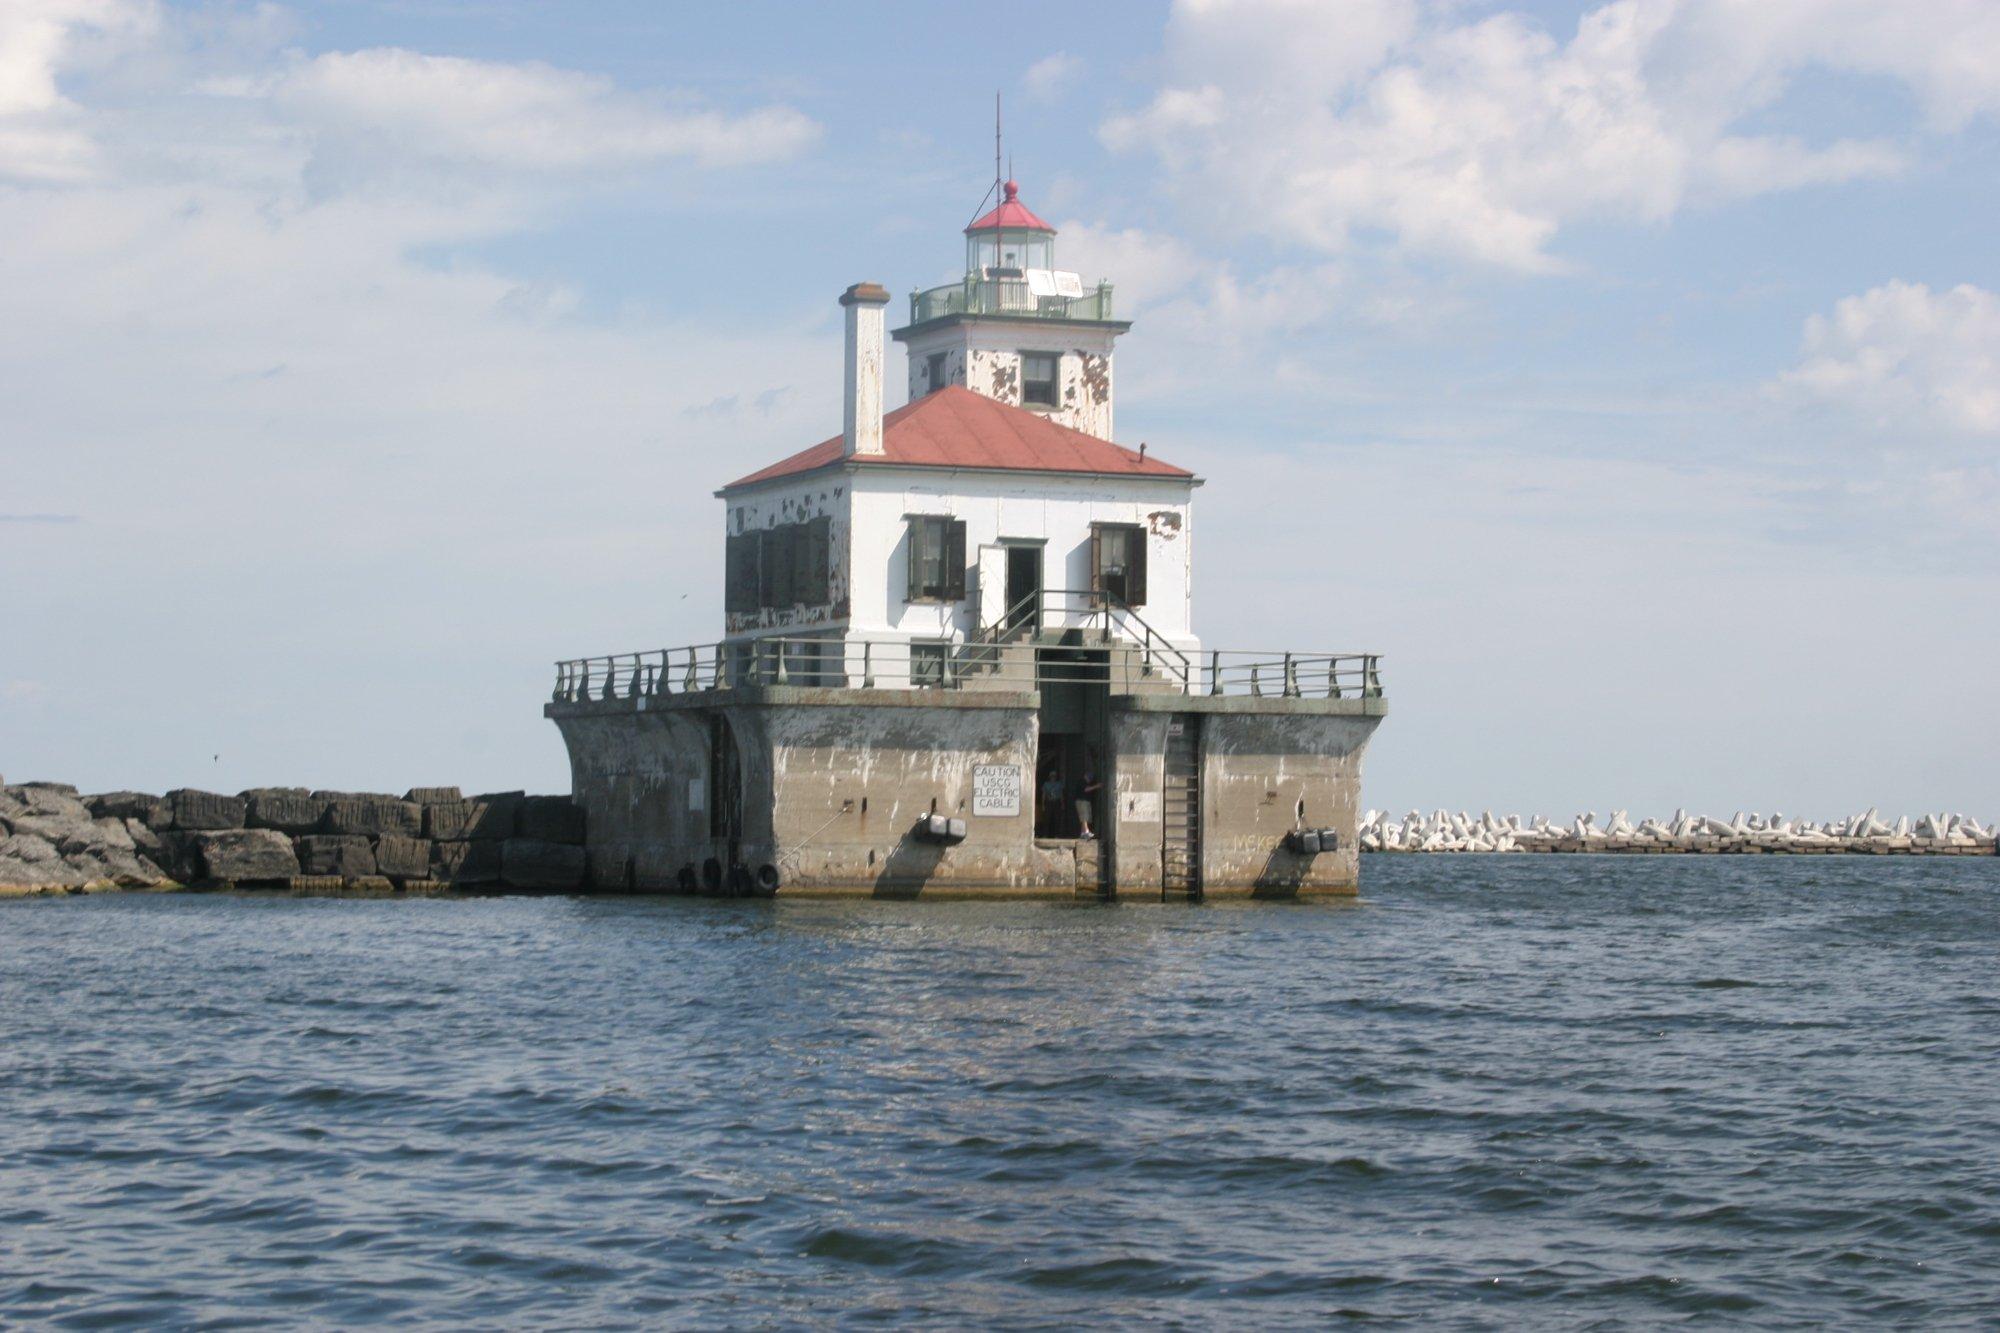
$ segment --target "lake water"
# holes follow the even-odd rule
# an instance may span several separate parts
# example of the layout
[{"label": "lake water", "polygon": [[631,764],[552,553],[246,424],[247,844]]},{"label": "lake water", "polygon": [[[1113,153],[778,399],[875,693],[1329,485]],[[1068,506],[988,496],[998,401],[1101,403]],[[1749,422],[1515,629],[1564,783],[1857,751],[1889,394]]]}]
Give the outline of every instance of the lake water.
[{"label": "lake water", "polygon": [[2000,1314],[2000,860],[1535,857],[1366,857],[1359,905],[1152,907],[533,899],[393,901],[231,896],[121,896],[0,902],[0,1325],[407,1324],[604,1326],[819,1324],[1294,1326],[1352,1313],[1465,1325],[1565,1325],[1713,1316],[1765,1324],[1986,1322]]}]

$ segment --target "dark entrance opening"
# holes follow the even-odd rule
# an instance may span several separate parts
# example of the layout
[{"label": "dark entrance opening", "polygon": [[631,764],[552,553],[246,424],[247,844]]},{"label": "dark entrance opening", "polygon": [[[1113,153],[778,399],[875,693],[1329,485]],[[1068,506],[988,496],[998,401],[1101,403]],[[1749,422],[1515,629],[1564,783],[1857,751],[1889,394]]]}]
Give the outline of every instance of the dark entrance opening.
[{"label": "dark entrance opening", "polygon": [[1043,551],[1040,545],[1007,545],[1005,582],[1006,630],[1024,626],[1031,632],[1039,631],[1041,624],[1040,593],[1042,589]]},{"label": "dark entrance opening", "polygon": [[1074,839],[1082,835],[1086,822],[1094,834],[1103,837],[1110,755],[1106,745],[1109,683],[1107,654],[1102,650],[1050,646],[1036,651],[1042,699],[1036,773],[1036,837],[1052,839]]}]

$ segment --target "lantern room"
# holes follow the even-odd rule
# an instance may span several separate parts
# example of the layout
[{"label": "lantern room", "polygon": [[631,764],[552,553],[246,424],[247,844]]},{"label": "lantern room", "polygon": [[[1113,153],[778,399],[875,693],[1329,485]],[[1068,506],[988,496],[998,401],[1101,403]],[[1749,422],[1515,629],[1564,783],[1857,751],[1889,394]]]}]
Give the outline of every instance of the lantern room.
[{"label": "lantern room", "polygon": [[[1030,270],[1047,272],[1054,269],[1054,229],[1019,202],[1017,182],[1005,181],[1000,204],[966,228],[968,276],[979,277],[1020,277]],[[992,270],[1006,270],[1003,276]]]}]

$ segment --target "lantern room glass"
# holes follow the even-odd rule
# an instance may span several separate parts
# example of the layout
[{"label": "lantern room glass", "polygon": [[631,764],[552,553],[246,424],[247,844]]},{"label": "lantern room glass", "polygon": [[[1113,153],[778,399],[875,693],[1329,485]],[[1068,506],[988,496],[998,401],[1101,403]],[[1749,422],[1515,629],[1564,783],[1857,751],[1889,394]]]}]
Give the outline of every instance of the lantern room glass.
[{"label": "lantern room glass", "polygon": [[1053,268],[1053,234],[1041,230],[1005,228],[978,232],[968,235],[967,265],[969,274],[978,274],[989,267],[1019,270]]}]

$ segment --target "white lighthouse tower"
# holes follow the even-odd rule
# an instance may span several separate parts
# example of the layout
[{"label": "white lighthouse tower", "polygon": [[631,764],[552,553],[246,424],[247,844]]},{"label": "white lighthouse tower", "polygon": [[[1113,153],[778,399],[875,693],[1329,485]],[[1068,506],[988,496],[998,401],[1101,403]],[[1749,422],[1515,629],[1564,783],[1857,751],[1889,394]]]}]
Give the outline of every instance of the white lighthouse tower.
[{"label": "white lighthouse tower", "polygon": [[911,294],[910,323],[892,335],[909,349],[909,396],[913,401],[948,385],[962,385],[986,397],[1045,415],[1055,422],[1106,440],[1113,439],[1113,341],[1131,325],[1112,318],[1112,286],[1106,280],[1086,289],[1079,274],[1056,267],[1055,230],[1020,201],[1017,183],[1007,180],[997,206],[966,227],[966,270],[961,281]]}]

